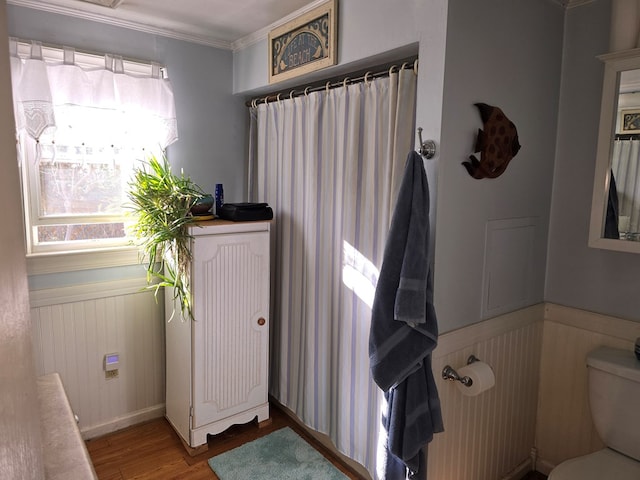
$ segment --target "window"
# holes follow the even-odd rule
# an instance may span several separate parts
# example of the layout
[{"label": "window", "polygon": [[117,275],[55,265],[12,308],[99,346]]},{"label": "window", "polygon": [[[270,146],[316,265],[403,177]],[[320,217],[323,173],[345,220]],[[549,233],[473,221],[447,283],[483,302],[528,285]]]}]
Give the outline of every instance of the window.
[{"label": "window", "polygon": [[79,249],[121,246],[128,243],[126,224],[126,194],[129,176],[135,161],[143,158],[144,151],[136,151],[130,148],[87,146],[73,140],[66,142],[56,141],[48,135],[43,135],[37,145],[29,145],[30,141],[26,138],[22,143],[28,152],[22,166],[26,235],[31,253],[75,250]]},{"label": "window", "polygon": [[127,246],[127,187],[134,167],[150,153],[156,153],[177,139],[173,95],[169,81],[161,77],[161,69],[157,65],[126,61],[118,57],[79,54],[70,49],[44,48],[37,43],[27,44],[11,39],[12,82],[22,178],[27,254],[32,257],[111,249]]}]

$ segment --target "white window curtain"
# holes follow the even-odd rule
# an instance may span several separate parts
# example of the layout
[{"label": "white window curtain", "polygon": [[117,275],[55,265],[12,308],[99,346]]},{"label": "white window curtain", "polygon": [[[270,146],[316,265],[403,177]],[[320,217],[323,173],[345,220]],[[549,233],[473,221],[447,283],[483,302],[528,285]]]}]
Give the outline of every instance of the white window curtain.
[{"label": "white window curtain", "polygon": [[[106,54],[104,68],[76,64],[74,50],[65,47],[60,62],[44,61],[41,43],[32,41],[30,55],[25,59],[18,55],[18,39],[11,38],[10,46],[12,83],[16,124],[17,130],[38,141],[43,134],[51,134],[59,144],[70,144],[71,139],[82,139],[83,144],[99,147],[105,145],[127,146],[132,145],[144,145],[163,148],[177,140],[177,128],[173,92],[169,80],[161,78],[161,71],[158,65],[152,66],[150,75],[136,75],[125,73],[123,58]],[[107,112],[113,119],[108,133],[96,127],[99,123],[88,120],[99,112],[101,116]]]},{"label": "white window curtain", "polygon": [[415,118],[416,72],[412,69],[395,69],[389,76],[258,105],[252,109],[250,176],[251,200],[268,202],[274,209],[276,223],[273,337],[270,393],[312,428],[329,435],[339,450],[364,465],[375,479],[378,433],[380,429],[382,393],[372,380],[369,367],[368,342],[372,301],[393,207],[407,156],[412,147]]},{"label": "white window curtain", "polygon": [[619,230],[622,236],[637,240],[640,233],[640,140],[615,140],[614,145],[612,163],[612,171],[616,186],[618,197],[618,206]]}]

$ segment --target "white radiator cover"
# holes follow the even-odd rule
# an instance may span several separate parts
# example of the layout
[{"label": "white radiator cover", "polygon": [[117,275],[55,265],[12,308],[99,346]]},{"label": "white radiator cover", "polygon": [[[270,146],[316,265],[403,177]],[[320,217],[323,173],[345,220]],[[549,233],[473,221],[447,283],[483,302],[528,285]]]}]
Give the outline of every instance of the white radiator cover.
[{"label": "white radiator cover", "polygon": [[268,356],[268,329],[257,324],[258,317],[268,317],[269,279],[269,231],[259,233],[228,235],[219,240],[220,235],[198,236],[194,242],[202,248],[196,247],[194,254],[195,278],[202,282],[194,287],[203,298],[194,299],[195,305],[203,310],[193,326],[196,338],[201,338],[200,347],[194,347],[194,376],[203,380],[194,382],[194,407],[196,414],[193,427],[195,428],[246,410],[248,405],[257,405],[267,401]]},{"label": "white radiator cover", "polygon": [[[166,403],[166,417],[189,447],[198,448],[207,442],[207,435],[220,433],[235,424],[247,423],[257,416],[259,423],[269,419],[268,390],[269,297],[270,287],[270,222],[231,223],[222,221],[203,225],[192,230],[192,286],[194,320],[181,322],[175,319],[167,324],[166,337],[167,378]],[[167,298],[167,308],[172,308],[171,298]]]}]

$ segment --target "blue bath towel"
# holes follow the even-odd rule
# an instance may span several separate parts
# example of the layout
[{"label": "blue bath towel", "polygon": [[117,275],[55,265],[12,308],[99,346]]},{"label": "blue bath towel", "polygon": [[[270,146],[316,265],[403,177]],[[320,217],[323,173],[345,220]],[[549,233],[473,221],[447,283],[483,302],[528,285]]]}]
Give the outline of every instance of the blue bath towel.
[{"label": "blue bath towel", "polygon": [[429,190],[422,159],[415,151],[408,156],[388,236],[373,303],[369,344],[370,365],[373,378],[384,393],[389,407],[382,420],[387,436],[387,479],[406,478],[399,472],[406,468],[409,478],[426,478],[425,449],[435,433],[443,430],[440,402],[431,367],[431,354],[437,343],[438,330],[433,300],[432,278],[429,257]]}]

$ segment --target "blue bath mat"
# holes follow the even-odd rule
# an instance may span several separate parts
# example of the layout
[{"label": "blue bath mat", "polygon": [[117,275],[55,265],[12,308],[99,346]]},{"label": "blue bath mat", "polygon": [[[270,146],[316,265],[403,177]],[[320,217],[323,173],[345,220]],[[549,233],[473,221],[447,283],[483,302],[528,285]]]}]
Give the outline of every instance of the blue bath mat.
[{"label": "blue bath mat", "polygon": [[222,480],[341,480],[349,479],[316,450],[287,426],[270,434],[214,457],[208,460],[209,465],[216,475]]}]

